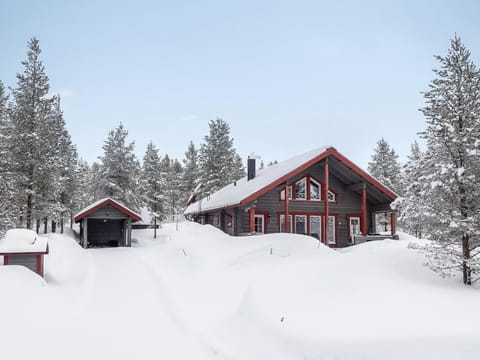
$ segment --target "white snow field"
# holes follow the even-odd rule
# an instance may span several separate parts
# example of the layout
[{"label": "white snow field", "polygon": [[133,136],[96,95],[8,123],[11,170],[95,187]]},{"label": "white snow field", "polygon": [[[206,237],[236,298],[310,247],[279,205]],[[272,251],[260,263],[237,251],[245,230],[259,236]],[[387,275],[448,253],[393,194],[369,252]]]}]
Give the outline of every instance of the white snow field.
[{"label": "white snow field", "polygon": [[459,279],[443,279],[422,265],[424,257],[407,245],[420,240],[403,235],[402,239],[373,242],[335,251],[320,245],[314,239],[301,235],[280,234],[246,237],[231,237],[212,227],[183,222],[177,231],[174,224],[166,224],[155,241],[152,230],[133,231],[135,242],[132,248],[81,249],[70,237],[54,234],[48,234],[50,253],[46,258],[46,282],[28,269],[15,266],[0,266],[0,355],[2,359],[190,359],[316,359],[340,360],[381,359],[480,359],[480,290],[463,287]]}]

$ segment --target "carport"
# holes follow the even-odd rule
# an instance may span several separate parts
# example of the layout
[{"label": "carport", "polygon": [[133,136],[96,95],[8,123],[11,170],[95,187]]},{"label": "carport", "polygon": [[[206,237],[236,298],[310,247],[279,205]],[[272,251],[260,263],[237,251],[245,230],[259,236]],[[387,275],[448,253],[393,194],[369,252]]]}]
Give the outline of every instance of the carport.
[{"label": "carport", "polygon": [[131,235],[132,223],[141,220],[141,216],[117,201],[110,198],[104,198],[90,205],[75,215],[74,219],[76,223],[80,223],[80,242],[83,247],[102,247],[109,246],[113,247],[120,246],[131,246]]}]

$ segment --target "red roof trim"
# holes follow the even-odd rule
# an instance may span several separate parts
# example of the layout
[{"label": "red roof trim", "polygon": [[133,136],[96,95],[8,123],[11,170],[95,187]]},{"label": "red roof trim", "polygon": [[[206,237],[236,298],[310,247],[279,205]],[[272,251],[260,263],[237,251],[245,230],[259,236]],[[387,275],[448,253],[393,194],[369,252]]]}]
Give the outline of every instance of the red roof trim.
[{"label": "red roof trim", "polygon": [[397,198],[397,195],[383,185],[352,162],[343,155],[338,152],[335,148],[331,147],[322,153],[290,172],[263,188],[242,200],[239,205],[245,205],[253,201],[257,198],[265,194],[284,182],[312,166],[316,163],[331,155],[349,167],[360,176],[379,190],[394,200]]},{"label": "red roof trim", "polygon": [[106,200],[94,207],[84,212],[77,215],[74,219],[75,222],[78,222],[85,217],[95,212],[101,208],[107,205],[111,205],[135,220],[136,221],[140,221],[141,217],[134,213],[130,210],[124,206],[116,202],[111,199],[106,199]]},{"label": "red roof trim", "polygon": [[348,166],[355,172],[359,175],[364,178],[376,188],[385,194],[394,200],[399,196],[393,192],[386,187],[377,180],[367,173],[360,168],[337,151],[336,150],[334,155],[338,160],[344,163]]}]

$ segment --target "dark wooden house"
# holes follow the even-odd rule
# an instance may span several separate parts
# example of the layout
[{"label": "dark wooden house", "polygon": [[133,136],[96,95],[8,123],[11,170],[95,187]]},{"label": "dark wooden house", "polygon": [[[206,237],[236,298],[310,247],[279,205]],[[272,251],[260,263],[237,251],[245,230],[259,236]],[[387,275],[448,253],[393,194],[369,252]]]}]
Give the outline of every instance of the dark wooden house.
[{"label": "dark wooden house", "polygon": [[110,198],[105,198],[94,203],[84,209],[74,216],[74,221],[80,224],[80,242],[83,247],[112,246],[131,246],[131,237],[132,223],[141,220],[140,216],[122,204]]},{"label": "dark wooden house", "polygon": [[[257,171],[254,159],[249,159],[247,176],[202,199],[188,205],[184,215],[195,221],[215,226],[232,235],[285,232],[290,232],[310,235],[333,247],[343,247],[362,241],[395,236],[395,214],[389,206],[398,197],[395,193],[352,162],[332,147],[323,147]],[[378,213],[387,214],[390,221],[390,233],[386,235],[377,233],[375,220]]]},{"label": "dark wooden house", "polygon": [[7,232],[4,238],[0,240],[0,256],[3,256],[3,261],[4,265],[19,265],[24,266],[43,277],[44,275],[44,255],[48,254],[49,250],[47,238],[38,236],[34,231],[25,229],[12,229]]}]

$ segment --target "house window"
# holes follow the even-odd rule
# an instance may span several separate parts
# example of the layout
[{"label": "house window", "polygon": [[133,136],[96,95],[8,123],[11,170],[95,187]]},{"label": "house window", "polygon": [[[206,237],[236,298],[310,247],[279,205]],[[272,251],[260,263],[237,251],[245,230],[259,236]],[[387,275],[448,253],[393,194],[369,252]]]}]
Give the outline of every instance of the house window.
[{"label": "house window", "polygon": [[307,233],[306,228],[306,216],[304,215],[296,215],[295,218],[295,233],[300,234],[305,234]]},{"label": "house window", "polygon": [[334,192],[333,194],[333,192],[329,190],[328,193],[328,201],[331,202],[336,202],[336,196]]},{"label": "house window", "polygon": [[310,235],[320,240],[321,238],[321,217],[319,216],[310,216]]},{"label": "house window", "polygon": [[265,232],[264,215],[255,215],[254,218],[254,228],[256,233],[263,233]]},{"label": "house window", "polygon": [[310,185],[310,200],[321,200],[321,187],[319,183],[314,180],[310,178],[309,187]]},{"label": "house window", "polygon": [[295,183],[295,198],[298,200],[306,200],[307,198],[306,184],[306,180],[307,179],[303,178],[301,179]]},{"label": "house window", "polygon": [[[288,199],[291,200],[292,200],[292,187],[291,185],[287,187],[288,191]],[[280,192],[280,198],[283,202],[285,199],[285,189]]]},{"label": "house window", "polygon": [[212,215],[212,225],[218,227],[220,224],[220,216],[218,215]]},{"label": "house window", "polygon": [[336,242],[335,235],[335,231],[336,221],[335,216],[329,216],[328,219],[328,244],[335,244]]},{"label": "house window", "polygon": [[[285,230],[285,215],[280,215],[279,227],[279,231],[283,233],[283,232],[287,232]],[[289,215],[289,232],[292,232],[292,215]]]}]

